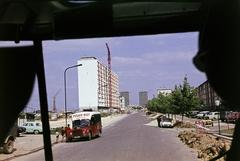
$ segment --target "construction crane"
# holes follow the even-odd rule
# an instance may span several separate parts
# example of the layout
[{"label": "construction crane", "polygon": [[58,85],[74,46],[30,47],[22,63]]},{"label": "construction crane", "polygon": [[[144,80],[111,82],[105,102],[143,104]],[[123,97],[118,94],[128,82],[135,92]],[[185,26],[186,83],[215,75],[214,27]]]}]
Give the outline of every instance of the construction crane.
[{"label": "construction crane", "polygon": [[58,90],[53,97],[53,112],[56,112],[56,96],[60,93],[61,89],[58,89]]},{"label": "construction crane", "polygon": [[106,45],[108,53],[108,77],[109,91],[109,107],[112,108],[112,86],[111,71],[111,55],[109,47],[107,43],[106,44]]}]

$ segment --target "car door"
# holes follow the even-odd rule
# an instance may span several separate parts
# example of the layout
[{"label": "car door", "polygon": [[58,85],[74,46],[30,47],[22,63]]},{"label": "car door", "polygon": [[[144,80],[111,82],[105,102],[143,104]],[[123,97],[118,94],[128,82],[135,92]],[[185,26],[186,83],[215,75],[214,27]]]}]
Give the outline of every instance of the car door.
[{"label": "car door", "polygon": [[31,132],[29,130],[29,124],[28,123],[24,123],[23,126],[24,128],[25,126],[26,130],[25,132],[27,133]]},{"label": "car door", "polygon": [[39,131],[40,132],[42,132],[42,125],[40,123],[36,123],[35,129]]},{"label": "car door", "polygon": [[31,134],[34,130],[34,124],[32,123],[28,123],[29,127],[29,131]]}]

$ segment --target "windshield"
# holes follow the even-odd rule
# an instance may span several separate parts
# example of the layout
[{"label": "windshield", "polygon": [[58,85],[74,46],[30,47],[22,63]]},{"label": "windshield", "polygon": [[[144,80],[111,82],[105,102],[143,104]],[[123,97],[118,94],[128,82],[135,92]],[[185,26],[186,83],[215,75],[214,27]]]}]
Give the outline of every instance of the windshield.
[{"label": "windshield", "polygon": [[83,119],[81,120],[75,120],[72,122],[73,126],[72,124],[73,128],[80,127],[86,127],[90,125],[90,120]]}]

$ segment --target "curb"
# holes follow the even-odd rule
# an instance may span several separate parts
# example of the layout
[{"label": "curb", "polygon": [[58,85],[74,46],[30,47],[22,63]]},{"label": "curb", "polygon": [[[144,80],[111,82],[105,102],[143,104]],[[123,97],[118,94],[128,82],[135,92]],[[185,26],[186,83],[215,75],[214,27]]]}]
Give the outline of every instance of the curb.
[{"label": "curb", "polygon": [[222,135],[212,133],[211,135],[222,138],[223,139],[225,139],[231,141],[233,140],[233,138]]},{"label": "curb", "polygon": [[[18,157],[19,157],[31,154],[39,151],[45,148],[44,147],[44,146],[41,147],[33,149],[30,151],[22,154],[18,154],[3,160],[1,161],[9,161]],[[55,142],[51,144],[52,146],[59,143],[60,142]]]},{"label": "curb", "polygon": [[226,136],[217,134],[212,132],[209,132],[211,130],[209,128],[203,127],[202,126],[199,128],[202,128],[207,131],[207,134],[213,135],[213,136],[217,137],[231,141],[234,139],[231,137]]}]

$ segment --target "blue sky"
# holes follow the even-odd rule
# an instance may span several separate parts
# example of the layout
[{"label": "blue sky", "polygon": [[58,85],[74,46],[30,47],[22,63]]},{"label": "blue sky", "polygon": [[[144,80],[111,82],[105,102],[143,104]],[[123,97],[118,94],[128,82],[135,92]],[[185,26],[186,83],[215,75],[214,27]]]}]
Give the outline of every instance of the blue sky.
[{"label": "blue sky", "polygon": [[[66,67],[76,64],[78,59],[79,59],[83,56],[96,56],[100,62],[107,64],[107,51],[105,46],[105,42],[109,44],[112,56],[112,69],[119,77],[120,91],[130,91],[130,104],[138,104],[138,91],[148,91],[149,98],[152,98],[158,88],[173,88],[175,84],[179,84],[183,81],[183,77],[187,74],[189,82],[192,86],[196,86],[202,83],[206,79],[204,74],[199,72],[192,63],[192,57],[197,53],[198,39],[198,33],[183,33],[179,34],[169,34],[145,36],[123,37],[91,39],[72,40],[50,41],[45,41],[43,44],[44,56],[48,94],[49,107],[52,108],[52,98],[57,91],[60,90],[59,94],[56,98],[57,110],[62,112],[64,105],[63,72]],[[67,74],[68,83],[67,86],[67,99],[69,108],[78,108],[77,77],[77,69],[70,69]],[[31,99],[28,106],[38,107],[38,90],[35,88]]]}]

